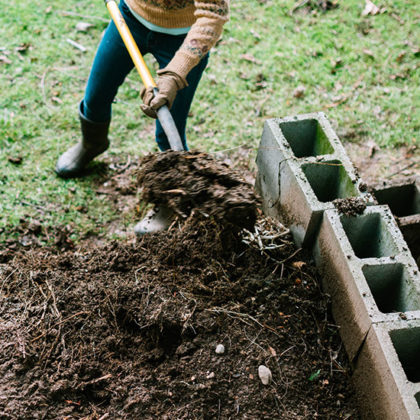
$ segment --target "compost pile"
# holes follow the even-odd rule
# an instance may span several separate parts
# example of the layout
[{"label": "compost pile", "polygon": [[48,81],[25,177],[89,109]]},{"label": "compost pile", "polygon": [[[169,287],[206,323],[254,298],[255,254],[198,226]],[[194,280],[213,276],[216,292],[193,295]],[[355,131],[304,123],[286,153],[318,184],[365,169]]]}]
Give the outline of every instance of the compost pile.
[{"label": "compost pile", "polygon": [[225,164],[214,159],[210,155],[198,152],[182,152],[168,151],[163,153],[149,155],[143,158],[137,179],[139,187],[142,188],[142,199],[158,206],[163,205],[171,208],[175,213],[184,218],[188,217],[193,211],[214,218],[221,224],[228,224],[234,227],[252,229],[255,223],[257,215],[257,199],[251,185],[242,180],[239,174],[235,172]]},{"label": "compost pile", "polygon": [[[0,255],[0,418],[51,419],[217,419],[240,418],[249,419],[358,418],[349,381],[349,369],[337,330],[328,313],[328,297],[321,293],[316,271],[301,250],[295,248],[287,229],[277,222],[258,216],[257,201],[250,187],[209,160],[196,154],[162,154],[143,168],[143,189],[154,203],[169,203],[181,216],[170,230],[134,241],[130,239],[95,244],[87,240],[76,246],[69,238],[71,227],[47,229],[41,220],[25,222],[15,231],[20,239],[7,241]],[[122,208],[126,207],[122,201],[135,199],[137,191],[135,173],[124,167],[98,185],[97,191]],[[169,169],[177,167],[185,182],[175,185],[186,194],[171,192],[170,178],[154,177],[154,187],[148,179],[160,164],[172,161]],[[272,374],[271,382],[264,386],[257,373],[260,364],[268,367]],[[227,201],[237,208],[243,221],[234,224]],[[42,240],[48,238],[52,246],[42,245]],[[249,230],[239,229],[240,224],[250,226]],[[217,206],[211,207],[212,200],[216,200]]]}]

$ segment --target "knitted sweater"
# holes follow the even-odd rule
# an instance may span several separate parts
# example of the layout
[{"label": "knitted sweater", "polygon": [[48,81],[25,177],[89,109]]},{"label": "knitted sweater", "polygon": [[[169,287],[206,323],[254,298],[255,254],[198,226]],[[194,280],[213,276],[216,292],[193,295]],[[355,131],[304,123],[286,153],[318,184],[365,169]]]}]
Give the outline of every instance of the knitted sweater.
[{"label": "knitted sweater", "polygon": [[220,37],[222,33],[224,23],[228,20],[229,6],[229,0],[125,0],[132,9],[146,20],[158,26],[169,28],[176,28],[191,27],[182,45],[165,69],[176,73],[185,78],[189,72],[214,45]]}]

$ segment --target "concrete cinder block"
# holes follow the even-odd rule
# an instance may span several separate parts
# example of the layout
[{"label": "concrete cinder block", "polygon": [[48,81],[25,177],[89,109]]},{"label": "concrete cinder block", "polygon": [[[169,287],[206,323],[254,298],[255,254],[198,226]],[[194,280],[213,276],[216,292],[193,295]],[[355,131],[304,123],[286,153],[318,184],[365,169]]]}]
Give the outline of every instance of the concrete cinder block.
[{"label": "concrete cinder block", "polygon": [[420,267],[420,178],[408,180],[388,183],[374,187],[373,194],[379,204],[385,204],[389,206],[400,228],[414,258]]},{"label": "concrete cinder block", "polygon": [[279,119],[273,119],[266,121],[257,157],[258,172],[256,182],[256,189],[262,195],[265,214],[282,220],[290,229],[298,246],[310,247],[315,237],[325,210],[334,207],[333,201],[340,198],[357,197],[369,203],[373,202],[372,197],[363,189],[363,185],[344,149],[323,112]]},{"label": "concrete cinder block", "polygon": [[363,418],[382,420],[419,420],[420,414],[420,319],[415,320],[388,322],[373,324],[367,335],[365,342],[355,362],[355,369],[352,378],[358,395]]},{"label": "concrete cinder block", "polygon": [[420,274],[388,206],[371,206],[366,208],[362,215],[346,216],[333,209],[325,211],[320,230],[313,249],[314,259],[322,275],[324,291],[331,296],[333,317],[340,328],[340,333],[350,361],[356,357],[373,323],[397,321],[402,315],[406,320],[420,319]]}]

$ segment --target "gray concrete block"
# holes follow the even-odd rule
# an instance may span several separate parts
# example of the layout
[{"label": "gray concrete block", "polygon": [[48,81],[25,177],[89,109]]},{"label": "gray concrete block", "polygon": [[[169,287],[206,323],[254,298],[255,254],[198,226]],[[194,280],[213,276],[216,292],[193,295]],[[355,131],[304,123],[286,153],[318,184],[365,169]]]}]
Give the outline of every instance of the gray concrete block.
[{"label": "gray concrete block", "polygon": [[365,342],[355,362],[355,370],[352,378],[358,395],[363,417],[367,419],[390,420],[419,420],[420,414],[420,319],[415,320],[388,322],[373,324],[367,335]]},{"label": "gray concrete block", "polygon": [[375,187],[373,193],[379,204],[385,204],[389,206],[400,228],[414,258],[417,262],[417,264],[420,268],[420,182],[420,178],[408,180],[388,183],[381,185]]},{"label": "gray concrete block", "polygon": [[420,274],[388,206],[369,206],[362,215],[352,216],[341,215],[336,209],[326,210],[313,250],[314,259],[322,275],[324,291],[331,296],[333,317],[340,328],[340,333],[350,361],[356,357],[373,323],[397,321],[401,316],[408,320],[420,318]]},{"label": "gray concrete block", "polygon": [[257,157],[258,172],[256,182],[256,188],[263,198],[263,206],[266,214],[281,219],[290,229],[298,246],[310,246],[315,237],[321,221],[323,212],[327,209],[334,208],[333,200],[341,198],[357,197],[369,203],[373,201],[369,193],[362,191],[362,183],[344,149],[326,117],[322,112],[266,121]]}]

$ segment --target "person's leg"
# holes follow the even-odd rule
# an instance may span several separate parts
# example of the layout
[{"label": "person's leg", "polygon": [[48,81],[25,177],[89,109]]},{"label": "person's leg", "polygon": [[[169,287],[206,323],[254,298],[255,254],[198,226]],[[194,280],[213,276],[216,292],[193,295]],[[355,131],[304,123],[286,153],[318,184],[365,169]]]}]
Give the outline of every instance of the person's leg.
[{"label": "person's leg", "polygon": [[[81,125],[82,141],[69,149],[59,157],[55,170],[60,177],[76,177],[82,175],[89,162],[108,148],[109,144],[108,133],[111,117],[111,105],[119,87],[123,82],[126,76],[134,66],[123,42],[113,22],[111,21],[101,41],[96,54],[87,85],[84,98],[79,105],[79,117]],[[120,4],[120,9],[140,49],[145,55],[146,51],[143,47],[150,31],[142,25],[132,16],[123,0]]]},{"label": "person's leg", "polygon": [[[99,122],[109,121],[111,118],[111,113],[112,103],[117,93],[119,87],[123,82],[125,78],[134,66],[131,58],[123,42],[113,21],[111,21],[99,45],[92,67],[86,88],[84,97],[82,110],[85,117],[92,121]],[[147,53],[146,46],[146,42],[149,31],[134,18],[124,2],[120,1],[120,10],[140,50],[143,55]]]},{"label": "person's leg", "polygon": [[[179,133],[185,149],[188,150],[186,135],[186,124],[188,115],[194,95],[200,80],[203,72],[207,65],[208,61],[208,55],[206,55],[197,66],[191,70],[187,77],[188,86],[178,92],[175,100],[171,109],[171,113]],[[183,42],[184,37],[152,33],[154,40],[149,42],[150,51],[155,57],[159,64],[159,68],[164,68],[172,58]],[[156,141],[161,152],[170,148],[168,140],[158,119],[156,122]]]}]

